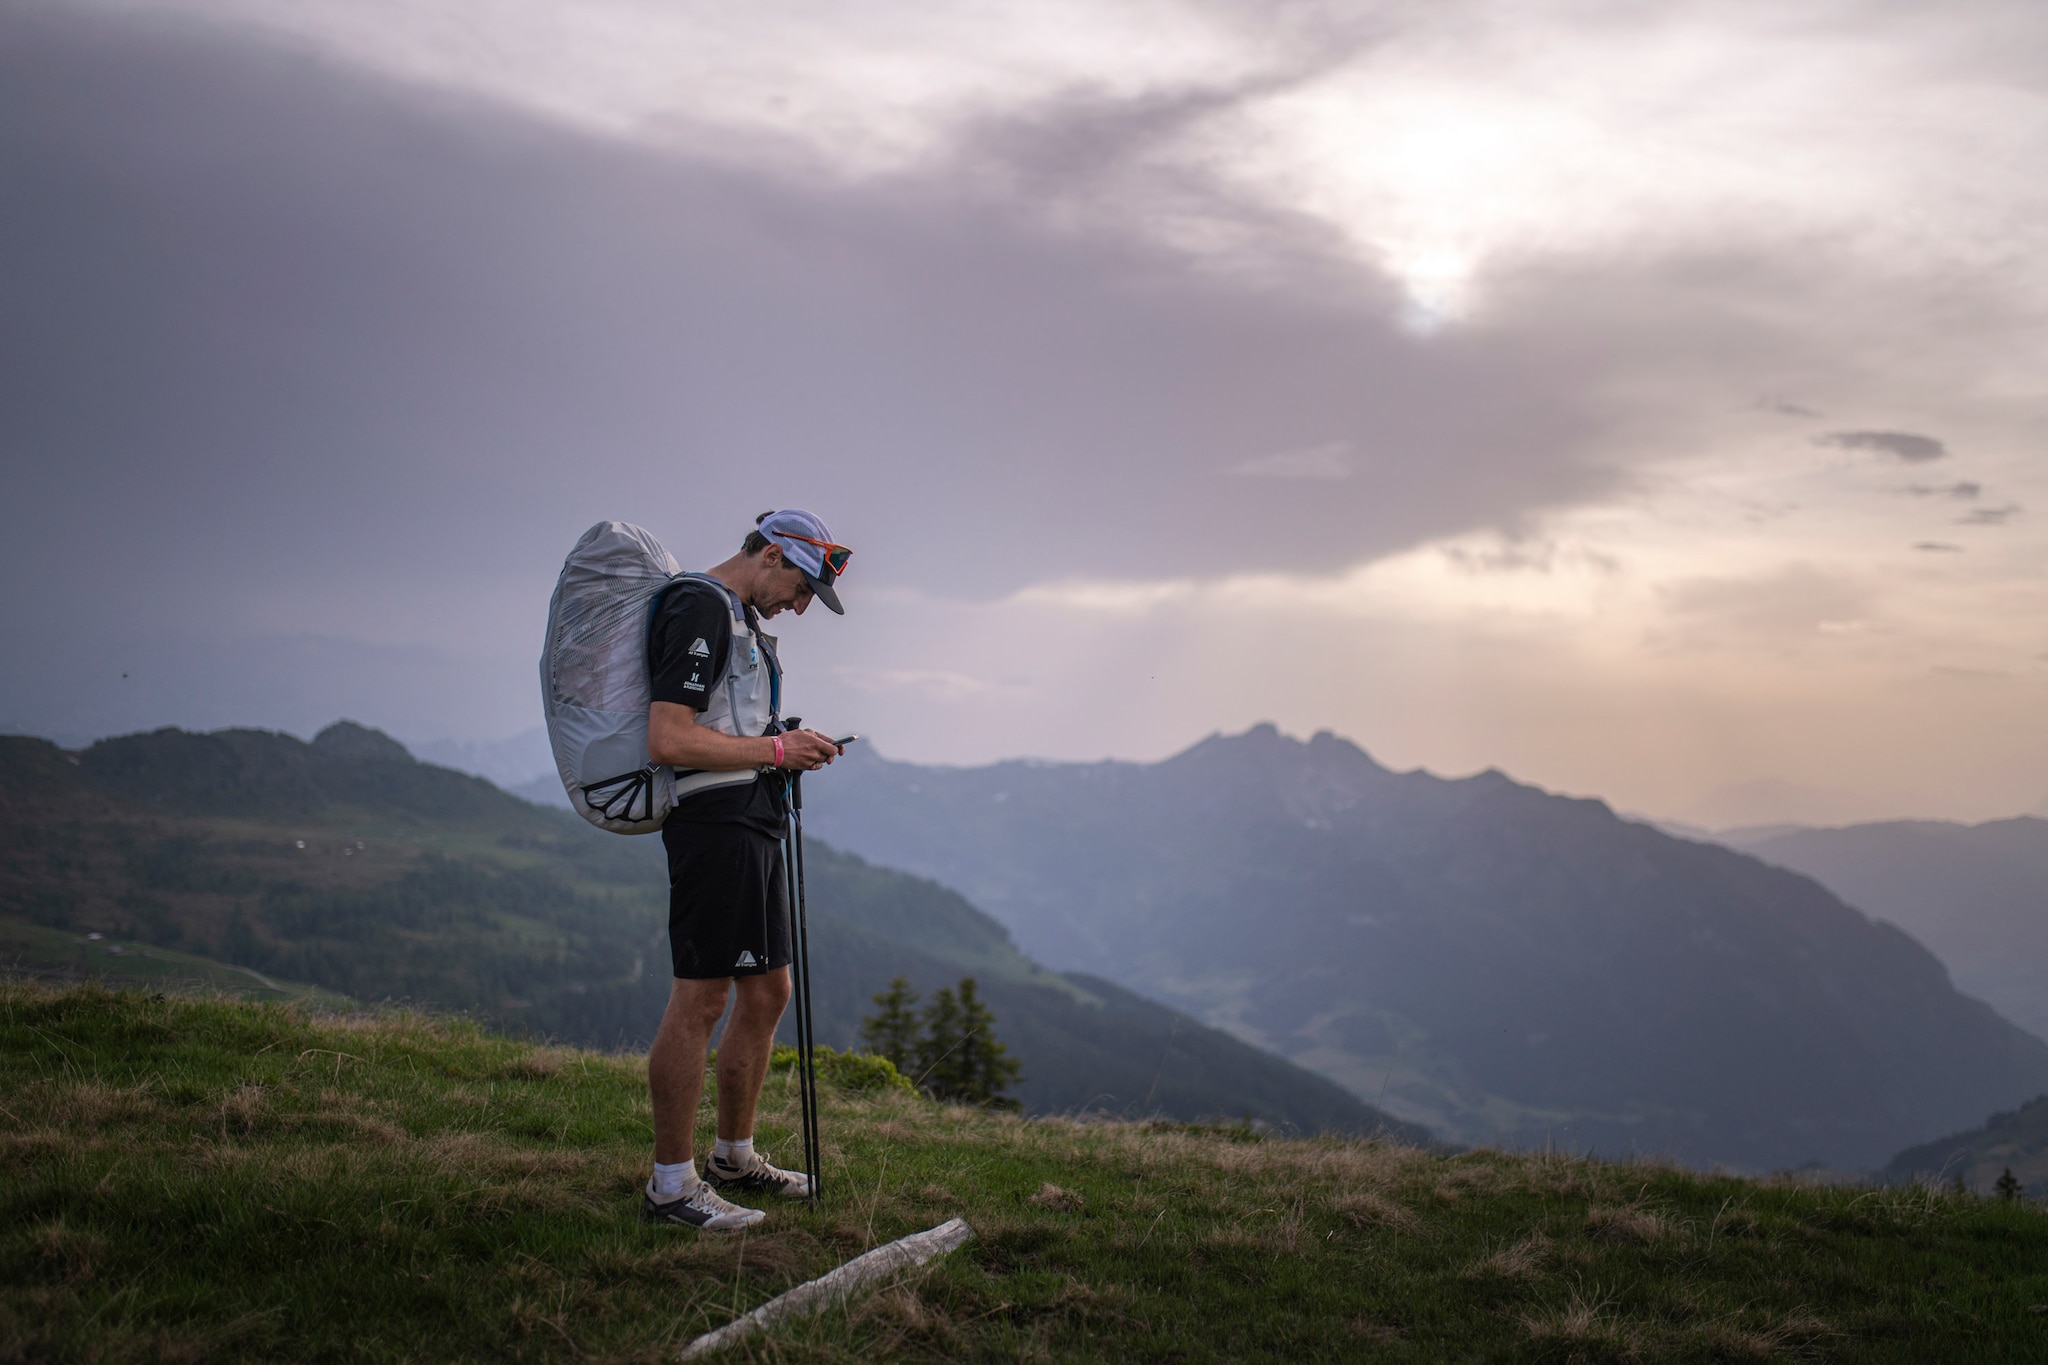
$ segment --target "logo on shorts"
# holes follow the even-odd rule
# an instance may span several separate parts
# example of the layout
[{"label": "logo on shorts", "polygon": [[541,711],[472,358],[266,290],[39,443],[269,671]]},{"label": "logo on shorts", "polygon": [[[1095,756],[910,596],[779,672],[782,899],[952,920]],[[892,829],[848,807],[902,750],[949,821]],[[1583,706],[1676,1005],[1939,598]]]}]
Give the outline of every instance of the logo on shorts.
[{"label": "logo on shorts", "polygon": [[760,964],[750,950],[743,950],[739,956],[736,966],[743,968],[753,968]]},{"label": "logo on shorts", "polygon": [[710,651],[705,638],[697,637],[687,652],[690,656],[708,658]]}]

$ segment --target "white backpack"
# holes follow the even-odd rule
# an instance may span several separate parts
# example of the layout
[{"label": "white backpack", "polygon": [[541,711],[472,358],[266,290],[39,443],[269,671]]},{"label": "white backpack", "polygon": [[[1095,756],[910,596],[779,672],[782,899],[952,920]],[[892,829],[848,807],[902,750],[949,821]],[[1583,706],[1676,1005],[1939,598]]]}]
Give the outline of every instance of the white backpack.
[{"label": "white backpack", "polygon": [[652,763],[647,749],[651,688],[647,654],[652,612],[660,594],[684,575],[677,561],[643,528],[608,520],[587,530],[567,557],[551,601],[540,669],[544,710],[551,749],[571,804],[590,822],[609,831],[635,835],[660,829],[675,800],[671,770]]}]

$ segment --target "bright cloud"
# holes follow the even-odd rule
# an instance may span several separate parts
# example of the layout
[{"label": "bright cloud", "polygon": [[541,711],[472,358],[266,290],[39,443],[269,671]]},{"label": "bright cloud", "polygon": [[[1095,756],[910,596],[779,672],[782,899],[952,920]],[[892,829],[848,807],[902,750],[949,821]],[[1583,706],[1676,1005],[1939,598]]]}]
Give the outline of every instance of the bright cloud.
[{"label": "bright cloud", "polygon": [[[2010,54],[2040,48],[2048,19],[2023,7],[1978,3],[1915,11],[1885,4],[1613,6],[1563,3],[1244,9],[1192,3],[864,6],[857,17],[814,0],[735,6],[626,0],[540,6],[518,0],[178,0],[159,5],[250,27],[398,77],[507,102],[590,130],[754,162],[777,156],[850,177],[898,176],[954,161],[990,123],[1037,118],[1080,96],[1101,106],[1209,98],[1146,144],[1131,174],[1101,180],[1083,214],[1129,226],[1135,210],[1159,210],[1157,175],[1206,183],[1228,201],[1314,220],[1407,290],[1415,323],[1427,330],[1482,308],[1491,272],[1536,258],[1665,249],[1708,241],[1828,237],[1894,265],[2012,271],[2037,304],[2046,301],[2048,89]],[[1203,230],[1181,209],[1150,214],[1160,235],[1189,248],[1258,252],[1237,233]]]}]

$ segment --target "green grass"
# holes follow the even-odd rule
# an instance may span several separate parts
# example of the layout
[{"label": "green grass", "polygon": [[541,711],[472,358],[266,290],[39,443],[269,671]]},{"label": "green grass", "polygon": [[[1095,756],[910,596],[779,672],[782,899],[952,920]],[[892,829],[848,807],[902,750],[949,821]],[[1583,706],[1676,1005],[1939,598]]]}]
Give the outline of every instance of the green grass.
[{"label": "green grass", "polygon": [[[1379,1142],[1269,1139],[1232,1129],[1036,1120],[940,1107],[892,1085],[881,1068],[842,1060],[824,1099],[826,1208],[778,1208],[756,1234],[704,1236],[639,1225],[634,1214],[650,1151],[643,1059],[529,1045],[420,1015],[322,1016],[282,1004],[13,982],[0,994],[0,1360],[648,1360],[875,1243],[963,1215],[981,1235],[958,1254],[845,1309],[757,1340],[734,1355],[785,1361],[921,1360],[2043,1360],[2047,1347],[2048,1220],[2038,1208],[1928,1192],[1760,1182],[1543,1154],[1439,1154]],[[794,1079],[786,1063],[770,1078],[760,1141],[785,1158],[796,1152]]]}]

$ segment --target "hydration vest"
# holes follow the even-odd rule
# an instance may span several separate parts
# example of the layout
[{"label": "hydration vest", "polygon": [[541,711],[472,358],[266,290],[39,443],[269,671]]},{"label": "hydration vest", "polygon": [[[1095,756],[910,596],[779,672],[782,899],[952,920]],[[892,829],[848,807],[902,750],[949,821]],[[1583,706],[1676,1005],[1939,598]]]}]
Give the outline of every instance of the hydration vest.
[{"label": "hydration vest", "polygon": [[[775,637],[750,626],[739,596],[720,581],[707,575],[691,573],[679,575],[676,581],[693,580],[709,584],[723,595],[732,617],[732,635],[726,659],[707,692],[707,705],[696,717],[697,724],[737,737],[755,737],[778,732],[780,673]],[[672,801],[711,788],[753,782],[760,769],[711,771],[672,769]],[[666,588],[656,599],[656,611],[668,592]]]},{"label": "hydration vest", "polygon": [[671,555],[646,530],[622,522],[601,522],[588,530],[568,555],[551,601],[540,669],[545,720],[558,772],[573,807],[595,826],[632,835],[659,830],[678,798],[708,788],[754,781],[757,770],[677,772],[652,762],[647,749],[651,688],[648,647],[654,613],[674,585],[689,578],[709,583],[722,593],[734,616],[732,645],[707,689],[707,707],[696,720],[729,735],[758,736],[778,728],[780,674],[772,637],[750,628],[738,596],[708,574],[684,573]]}]

